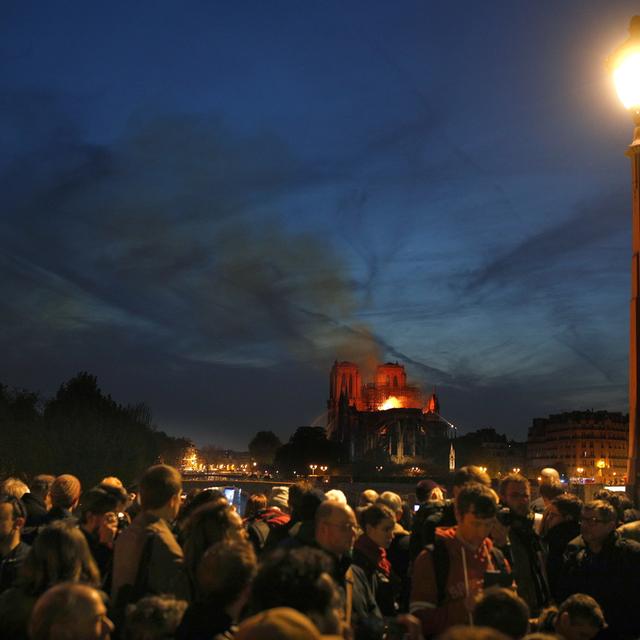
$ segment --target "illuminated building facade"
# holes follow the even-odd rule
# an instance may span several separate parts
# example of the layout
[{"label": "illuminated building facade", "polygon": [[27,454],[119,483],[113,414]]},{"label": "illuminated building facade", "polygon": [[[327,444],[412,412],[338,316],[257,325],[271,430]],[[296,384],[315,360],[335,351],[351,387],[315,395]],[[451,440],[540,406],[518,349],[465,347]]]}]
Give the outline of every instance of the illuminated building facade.
[{"label": "illuminated building facade", "polygon": [[628,453],[628,441],[629,431],[628,416],[618,412],[596,411],[577,411],[551,415],[547,418],[534,419],[528,432],[527,449],[527,457],[530,473],[535,474],[545,467],[554,467],[569,477],[597,482],[612,483],[623,483],[625,479]]}]

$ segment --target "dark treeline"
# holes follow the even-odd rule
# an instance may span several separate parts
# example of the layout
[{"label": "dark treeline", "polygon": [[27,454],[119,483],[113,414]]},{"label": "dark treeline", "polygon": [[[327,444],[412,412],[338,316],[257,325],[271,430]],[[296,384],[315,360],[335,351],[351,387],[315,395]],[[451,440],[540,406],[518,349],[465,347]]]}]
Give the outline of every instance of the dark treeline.
[{"label": "dark treeline", "polygon": [[31,475],[42,473],[58,474],[69,473],[76,475],[87,486],[95,483],[105,476],[116,475],[126,483],[132,482],[150,465],[160,460],[177,466],[185,448],[191,444],[188,440],[169,436],[153,427],[150,410],[146,405],[122,406],[100,390],[95,376],[83,372],[63,384],[53,398],[45,401],[36,393],[26,390],[16,390],[0,384],[0,477],[10,474]]}]

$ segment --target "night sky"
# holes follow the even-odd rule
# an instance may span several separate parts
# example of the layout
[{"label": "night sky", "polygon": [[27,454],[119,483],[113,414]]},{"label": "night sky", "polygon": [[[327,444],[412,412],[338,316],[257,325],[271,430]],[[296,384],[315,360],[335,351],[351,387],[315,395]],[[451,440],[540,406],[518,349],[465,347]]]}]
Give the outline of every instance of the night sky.
[{"label": "night sky", "polygon": [[439,393],[442,414],[465,432],[486,425],[523,440],[532,418],[566,410],[595,408],[626,411],[630,241],[630,168],[624,153],[632,134],[631,121],[618,102],[603,61],[627,36],[628,20],[639,8],[633,1],[345,2],[341,1],[171,2],[10,2],[3,2],[0,35],[0,382],[52,395],[61,383],[83,369],[97,375],[101,388],[122,403],[147,402],[160,429],[204,443],[243,448],[258,429],[273,429],[284,441],[296,427],[323,420],[333,359],[352,359],[367,367],[377,360],[405,362],[410,380]]}]

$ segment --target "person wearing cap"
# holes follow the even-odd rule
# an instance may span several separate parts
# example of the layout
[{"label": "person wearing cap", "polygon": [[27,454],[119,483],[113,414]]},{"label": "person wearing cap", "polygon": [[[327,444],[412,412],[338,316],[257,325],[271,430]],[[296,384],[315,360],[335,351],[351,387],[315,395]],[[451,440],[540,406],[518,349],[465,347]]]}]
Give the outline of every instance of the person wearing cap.
[{"label": "person wearing cap", "polygon": [[247,520],[246,525],[248,537],[258,555],[274,548],[288,536],[288,527],[291,517],[289,513],[289,486],[275,486],[271,489],[266,508],[257,512]]}]

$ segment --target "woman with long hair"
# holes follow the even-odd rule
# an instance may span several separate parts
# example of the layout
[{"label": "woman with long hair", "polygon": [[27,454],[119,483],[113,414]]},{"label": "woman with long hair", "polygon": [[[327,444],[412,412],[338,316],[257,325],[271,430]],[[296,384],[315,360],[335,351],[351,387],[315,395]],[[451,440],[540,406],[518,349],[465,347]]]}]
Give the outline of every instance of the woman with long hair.
[{"label": "woman with long hair", "polygon": [[38,597],[52,586],[64,582],[77,582],[100,588],[100,574],[84,536],[78,528],[63,521],[57,521],[41,529],[22,567],[17,585],[0,594],[0,639],[10,639],[15,640],[28,639],[27,626],[31,611]]},{"label": "woman with long hair", "polygon": [[184,568],[189,585],[190,599],[194,600],[198,594],[196,576],[197,568],[203,555],[209,547],[224,540],[246,540],[246,533],[241,518],[234,508],[225,501],[219,500],[202,505],[193,512],[185,524],[184,535]]}]

